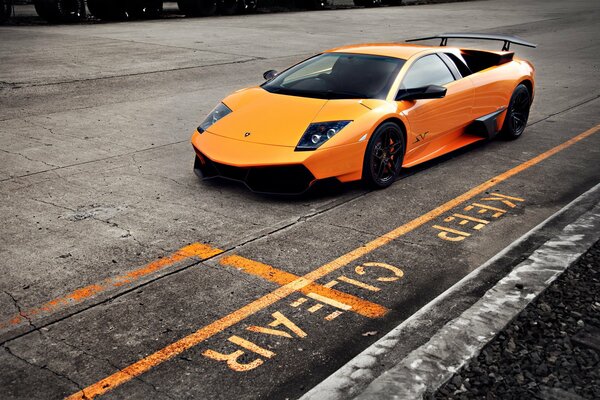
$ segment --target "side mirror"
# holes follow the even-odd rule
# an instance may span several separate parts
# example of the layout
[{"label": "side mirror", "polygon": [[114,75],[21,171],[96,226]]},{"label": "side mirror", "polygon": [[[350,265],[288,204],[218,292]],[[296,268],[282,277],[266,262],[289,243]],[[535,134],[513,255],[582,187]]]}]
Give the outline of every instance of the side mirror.
[{"label": "side mirror", "polygon": [[401,89],[398,93],[396,97],[396,101],[405,100],[434,99],[437,98],[442,98],[446,95],[447,89],[444,87],[436,85],[431,85],[423,87],[408,89]]},{"label": "side mirror", "polygon": [[263,75],[264,79],[268,81],[276,77],[278,73],[277,71],[273,70],[269,70],[263,73]]}]

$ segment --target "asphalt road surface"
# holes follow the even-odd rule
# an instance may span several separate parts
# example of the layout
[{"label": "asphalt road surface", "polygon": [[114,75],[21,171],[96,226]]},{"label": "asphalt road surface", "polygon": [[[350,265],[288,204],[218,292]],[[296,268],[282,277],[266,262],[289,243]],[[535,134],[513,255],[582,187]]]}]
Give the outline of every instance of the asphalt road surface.
[{"label": "asphalt road surface", "polygon": [[[298,398],[382,335],[553,213],[600,181],[600,50],[597,0],[469,1],[436,5],[97,24],[0,27],[0,343],[0,397],[28,399],[83,398]],[[356,184],[298,198],[259,196],[232,182],[201,183],[192,172],[193,152],[188,138],[201,120],[229,91],[260,83],[263,70],[280,69],[324,49],[350,43],[403,40],[446,30],[515,34],[540,45],[537,49],[515,47],[516,53],[533,61],[537,70],[537,90],[529,126],[520,140],[483,143],[411,170],[388,190],[370,192]],[[470,213],[487,222],[459,225],[452,215]],[[469,234],[453,241],[439,237],[445,226]],[[453,317],[452,304],[431,324]],[[482,287],[505,275],[506,269],[500,268]]]}]

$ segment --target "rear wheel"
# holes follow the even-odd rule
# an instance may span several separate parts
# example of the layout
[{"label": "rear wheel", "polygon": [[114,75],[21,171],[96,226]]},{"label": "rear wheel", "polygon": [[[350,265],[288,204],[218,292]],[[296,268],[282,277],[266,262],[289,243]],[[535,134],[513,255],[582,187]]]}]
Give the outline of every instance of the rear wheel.
[{"label": "rear wheel", "polygon": [[215,14],[217,10],[217,0],[178,0],[177,3],[180,10],[182,12],[187,16],[210,16]]},{"label": "rear wheel", "polygon": [[403,133],[401,129],[397,124],[390,122],[386,122],[378,127],[371,137],[366,150],[363,166],[363,179],[368,186],[377,189],[382,189],[388,187],[395,181],[399,174],[401,168],[405,150],[405,146]]},{"label": "rear wheel", "polygon": [[506,115],[501,132],[502,137],[510,140],[514,140],[521,136],[525,129],[529,115],[531,103],[531,96],[527,87],[523,84],[519,84],[514,91],[511,97]]},{"label": "rear wheel", "polygon": [[36,12],[42,18],[50,22],[72,22],[79,21],[85,18],[85,0],[35,0],[34,5]]}]

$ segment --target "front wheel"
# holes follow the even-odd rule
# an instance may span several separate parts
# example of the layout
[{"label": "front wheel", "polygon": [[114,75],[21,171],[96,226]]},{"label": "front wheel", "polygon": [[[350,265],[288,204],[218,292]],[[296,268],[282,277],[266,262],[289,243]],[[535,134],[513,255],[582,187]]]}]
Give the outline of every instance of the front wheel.
[{"label": "front wheel", "polygon": [[514,91],[511,97],[506,115],[501,132],[502,137],[511,140],[518,139],[524,131],[527,124],[531,103],[531,96],[527,87],[523,84],[519,84]]},{"label": "front wheel", "polygon": [[386,122],[378,127],[372,136],[367,146],[363,166],[363,180],[369,186],[376,189],[381,189],[389,187],[397,178],[401,168],[405,150],[405,146],[403,133],[400,127],[396,124],[392,122]]}]

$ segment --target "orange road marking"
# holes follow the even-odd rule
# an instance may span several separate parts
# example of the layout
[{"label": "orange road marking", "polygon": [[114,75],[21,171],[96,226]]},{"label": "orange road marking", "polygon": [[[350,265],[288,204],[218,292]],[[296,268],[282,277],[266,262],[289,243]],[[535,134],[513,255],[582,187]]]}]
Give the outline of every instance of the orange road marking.
[{"label": "orange road marking", "polygon": [[201,243],[194,243],[180,249],[169,256],[157,260],[139,268],[122,275],[107,279],[99,283],[89,285],[75,290],[63,296],[49,301],[39,306],[23,311],[19,314],[15,315],[8,320],[0,323],[0,329],[19,324],[23,322],[28,318],[34,317],[40,314],[46,314],[81,302],[95,295],[108,289],[122,286],[131,283],[159,270],[169,267],[175,263],[188,258],[195,257],[202,259],[206,259],[224,252],[223,251]]},{"label": "orange road marking", "polygon": [[520,173],[597,132],[600,128],[599,124],[594,127],[543,153],[483,183],[413,220],[375,239],[356,249],[351,251],[299,278],[261,297],[183,338],[130,365],[68,397],[68,400],[83,399],[90,399],[103,394],[129,381],[179,354],[275,303],[334,271],[429,222],[496,185]]},{"label": "orange road marking", "polygon": [[325,317],[325,321],[326,320],[330,321],[336,318],[340,315],[344,313],[343,312],[338,310],[338,311],[333,312]]},{"label": "orange road marking", "polygon": [[321,309],[324,306],[321,304],[316,304],[309,308],[308,307],[308,311],[311,313],[313,313]]},{"label": "orange road marking", "polygon": [[308,300],[305,298],[299,298],[299,299],[290,304],[293,307],[297,307],[301,305],[302,304]]},{"label": "orange road marking", "polygon": [[465,232],[459,231],[454,229],[441,226],[437,225],[434,225],[433,228],[452,233],[462,236],[467,237],[471,236],[470,234]]},{"label": "orange road marking", "polygon": [[508,212],[506,210],[491,206],[478,203],[473,203],[471,204],[480,208],[496,211],[500,213],[504,213]]},{"label": "orange road marking", "polygon": [[270,351],[240,337],[233,335],[228,340],[235,344],[254,352],[267,358],[272,358],[275,354],[274,352]]},{"label": "orange road marking", "polygon": [[370,291],[376,292],[380,291],[380,288],[365,283],[342,275],[342,276],[338,277],[339,280],[356,286]]},{"label": "orange road marking", "polygon": [[464,215],[462,214],[456,213],[452,215],[454,216],[465,220],[473,221],[471,222],[477,222],[483,224],[489,224],[490,221],[485,220],[469,216]]},{"label": "orange road marking", "polygon": [[246,328],[246,329],[253,332],[272,335],[285,337],[288,338],[292,338],[292,335],[287,332],[279,330],[267,328],[259,326],[254,325],[252,326]]},{"label": "orange road marking", "polygon": [[[335,307],[350,310],[369,318],[382,318],[388,311],[385,307],[346,293],[342,292],[315,283],[311,283],[299,290],[310,297],[314,295],[319,296],[318,300]],[[288,272],[280,270],[271,266],[236,255],[233,255],[224,257],[219,260],[219,264],[230,266],[260,277],[283,286],[298,279],[299,277]],[[323,298],[328,299],[323,302]]]}]

